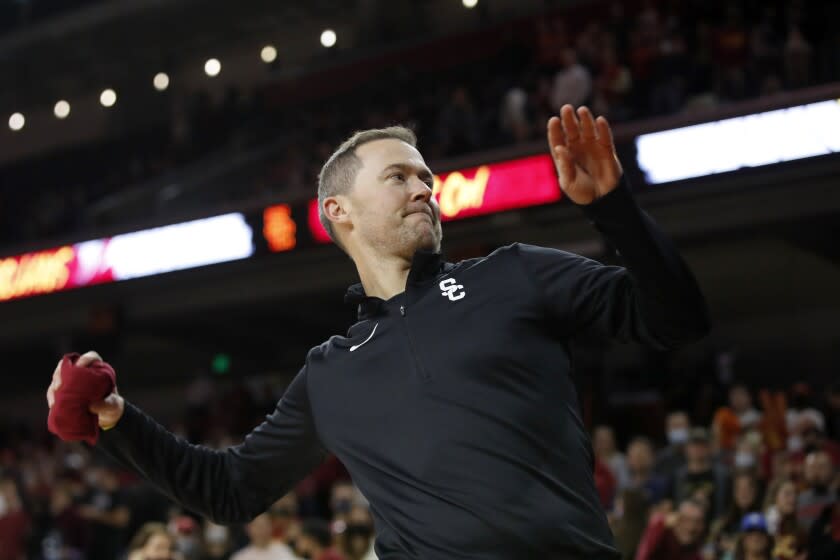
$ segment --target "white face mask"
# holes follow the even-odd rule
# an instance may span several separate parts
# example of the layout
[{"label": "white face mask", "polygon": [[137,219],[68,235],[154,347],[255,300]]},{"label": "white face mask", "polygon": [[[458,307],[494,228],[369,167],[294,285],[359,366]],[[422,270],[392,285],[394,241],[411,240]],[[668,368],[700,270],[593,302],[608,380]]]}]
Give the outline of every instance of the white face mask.
[{"label": "white face mask", "polygon": [[668,431],[667,436],[669,443],[673,445],[677,445],[684,444],[688,439],[689,432],[687,428],[676,428]]},{"label": "white face mask", "polygon": [[749,468],[755,466],[755,458],[752,453],[746,452],[742,452],[740,451],[735,454],[734,463],[737,468]]},{"label": "white face mask", "polygon": [[214,525],[209,525],[205,531],[205,538],[208,542],[213,543],[222,543],[226,541],[228,537],[228,528],[224,526]]}]

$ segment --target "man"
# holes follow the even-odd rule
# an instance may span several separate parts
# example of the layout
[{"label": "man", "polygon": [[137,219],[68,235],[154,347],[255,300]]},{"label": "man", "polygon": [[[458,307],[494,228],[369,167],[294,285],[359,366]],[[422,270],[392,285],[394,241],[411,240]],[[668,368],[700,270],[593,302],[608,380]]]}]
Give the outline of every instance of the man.
[{"label": "man", "polygon": [[707,521],[712,519],[723,513],[729,494],[728,488],[729,484],[727,472],[723,467],[713,460],[709,432],[704,428],[698,427],[692,429],[685,447],[686,465],[678,470],[672,478],[670,488],[670,496],[674,503],[679,503],[690,498],[707,501],[709,504]]},{"label": "man", "polygon": [[289,547],[281,542],[272,539],[272,523],[268,513],[262,513],[253,519],[245,528],[251,543],[231,556],[231,560],[294,560],[295,556]]},{"label": "man", "polygon": [[666,417],[665,433],[668,445],[660,451],[656,458],[656,464],[655,469],[657,473],[662,476],[671,476],[678,469],[685,465],[685,461],[684,446],[688,438],[690,426],[690,421],[688,415],[682,411],[676,411],[669,413]]},{"label": "man", "polygon": [[689,499],[681,502],[676,512],[669,514],[658,512],[651,516],[650,521],[639,545],[635,558],[637,560],[701,560],[700,549],[705,526],[705,513],[703,503],[693,499]]},{"label": "man", "polygon": [[797,518],[802,526],[808,531],[814,521],[819,517],[825,507],[834,502],[834,493],[831,487],[835,477],[834,468],[829,455],[825,451],[817,450],[806,455],[804,466],[804,479],[806,487],[797,497]]},{"label": "man", "polygon": [[[190,445],[178,440],[115,392],[91,407],[104,430],[98,446],[151,479],[171,498],[214,519],[229,523],[247,520],[265,509],[322,460],[326,448],[339,458],[370,505],[375,519],[377,556],[383,560],[414,558],[462,558],[501,559],[542,557],[613,559],[618,556],[592,480],[592,450],[581,419],[570,373],[569,337],[583,330],[664,349],[696,340],[709,330],[704,300],[690,272],[674,248],[636,204],[622,178],[608,123],[584,108],[566,107],[548,122],[548,138],[563,190],[622,253],[628,268],[608,266],[565,252],[520,244],[504,247],[487,256],[454,264],[442,261],[440,210],[432,196],[433,176],[416,147],[413,133],[400,127],[356,133],[329,158],[320,175],[319,198],[323,223],[338,245],[352,257],[362,282],[350,288],[346,299],[358,306],[359,320],[344,337],[335,336],[313,349],[273,413],[238,446],[220,452]],[[62,379],[58,367],[47,396],[51,404]],[[80,358],[80,365],[94,364],[99,356],[92,352]]]},{"label": "man", "polygon": [[657,505],[665,496],[665,480],[654,472],[654,452],[653,445],[649,439],[639,436],[630,441],[627,448],[627,459],[628,477],[625,485],[620,490],[631,489],[637,489],[643,491],[649,505]]}]

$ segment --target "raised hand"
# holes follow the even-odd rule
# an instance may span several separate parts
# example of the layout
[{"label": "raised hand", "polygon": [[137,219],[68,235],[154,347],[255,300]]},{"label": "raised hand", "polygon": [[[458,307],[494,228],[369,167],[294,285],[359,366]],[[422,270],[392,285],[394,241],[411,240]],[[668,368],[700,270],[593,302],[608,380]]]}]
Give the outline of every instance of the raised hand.
[{"label": "raised hand", "polygon": [[567,104],[562,107],[560,117],[554,116],[549,119],[547,126],[547,135],[550,150],[556,166],[561,188],[568,197],[577,204],[586,205],[615,189],[618,184],[623,171],[617,157],[610,127],[606,119],[601,116],[595,119],[589,109],[585,106],[578,108],[577,114],[572,106]]},{"label": "raised hand", "polygon": [[[92,404],[89,408],[90,412],[97,415],[100,428],[108,428],[114,426],[118,421],[122,415],[124,408],[124,400],[115,390],[103,400]],[[61,375],[61,362],[60,360],[52,376],[52,381],[46,393],[46,397],[49,408],[52,408],[55,402],[55,395],[60,390],[62,382]],[[102,360],[98,353],[92,351],[84,354],[77,359],[76,366],[85,367]]]}]

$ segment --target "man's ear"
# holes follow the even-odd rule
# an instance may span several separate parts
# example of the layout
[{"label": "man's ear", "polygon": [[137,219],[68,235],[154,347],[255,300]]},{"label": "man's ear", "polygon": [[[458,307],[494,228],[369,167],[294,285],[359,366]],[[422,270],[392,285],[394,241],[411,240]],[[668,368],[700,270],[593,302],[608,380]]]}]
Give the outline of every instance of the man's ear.
[{"label": "man's ear", "polygon": [[351,203],[347,197],[342,195],[336,195],[325,198],[323,202],[323,208],[325,216],[334,224],[345,224],[350,222],[349,212],[352,208]]}]

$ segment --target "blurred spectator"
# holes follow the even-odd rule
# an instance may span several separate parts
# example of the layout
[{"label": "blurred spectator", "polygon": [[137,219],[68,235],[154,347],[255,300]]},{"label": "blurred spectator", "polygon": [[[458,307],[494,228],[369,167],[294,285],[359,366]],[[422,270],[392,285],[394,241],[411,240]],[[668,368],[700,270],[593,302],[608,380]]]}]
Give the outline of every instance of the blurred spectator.
[{"label": "blurred spectator", "polygon": [[561,68],[554,77],[550,95],[551,105],[554,111],[559,113],[561,107],[566,104],[571,104],[576,107],[585,103],[590,98],[592,87],[592,79],[589,71],[578,60],[577,54],[573,48],[567,48],[562,51],[560,60]]},{"label": "blurred spectator", "polygon": [[230,558],[233,546],[230,527],[216,524],[208,520],[204,522],[203,540],[204,546],[202,560],[227,560]]},{"label": "blurred spectator", "polygon": [[797,501],[797,516],[799,523],[808,531],[812,524],[821,513],[825,507],[833,502],[835,495],[831,486],[835,481],[835,470],[830,457],[825,451],[817,450],[810,453],[805,457],[804,474],[805,489],[800,492]]},{"label": "blurred spectator", "polygon": [[811,81],[812,48],[809,42],[805,38],[799,26],[794,25],[790,27],[783,49],[785,76],[788,88],[800,88],[809,85]]},{"label": "blurred spectator", "polygon": [[519,86],[514,86],[507,91],[503,97],[500,112],[499,120],[502,131],[509,136],[511,143],[520,143],[529,139],[533,128],[528,92],[523,88]]},{"label": "blurred spectator", "polygon": [[808,560],[835,560],[840,557],[840,496],[835,492],[835,499],[832,505],[826,507],[811,527],[808,550]]},{"label": "blurred spectator", "polygon": [[688,416],[684,411],[676,411],[669,414],[666,418],[666,429],[667,446],[660,451],[657,456],[655,469],[658,474],[665,476],[671,476],[676,470],[685,465],[685,459],[684,448],[685,444],[688,440],[690,424]]},{"label": "blurred spectator", "polygon": [[732,497],[727,511],[713,522],[710,531],[709,540],[716,554],[733,554],[738,540],[738,534],[742,529],[742,521],[747,513],[760,511],[762,498],[760,490],[760,484],[753,471],[740,471],[734,477],[732,487]]},{"label": "blurred spectator", "polygon": [[272,539],[272,526],[269,514],[263,513],[254,518],[245,528],[250,541],[249,545],[232,555],[230,560],[294,560],[294,555],[289,547]]},{"label": "blurred spectator", "polygon": [[611,427],[602,425],[596,427],[593,433],[593,449],[596,458],[609,468],[619,488],[627,487],[629,483],[629,477],[627,463],[625,456],[617,449],[614,432]]},{"label": "blurred spectator", "polygon": [[142,526],[134,536],[129,545],[129,552],[126,560],[177,560],[181,558],[174,550],[175,543],[173,538],[162,523],[147,523]]},{"label": "blurred spectator", "polygon": [[789,479],[779,479],[770,486],[765,503],[765,515],[769,532],[774,538],[773,558],[780,560],[792,560],[805,550],[807,535],[798,522],[796,514],[797,492],[795,483]]},{"label": "blurred spectator", "polygon": [[651,507],[651,503],[647,494],[644,490],[637,488],[627,488],[619,493],[616,499],[614,509],[609,516],[611,528],[614,534],[617,548],[625,560],[631,560],[635,557],[638,545],[645,531]]},{"label": "blurred spectator", "polygon": [[709,504],[707,519],[711,519],[721,514],[725,508],[728,491],[728,476],[724,468],[713,460],[708,431],[704,428],[697,428],[691,430],[688,441],[685,446],[686,465],[677,470],[670,482],[670,498],[676,503],[680,503],[690,498],[705,501]]},{"label": "blurred spectator", "polygon": [[91,538],[88,553],[89,560],[111,560],[117,557],[123,549],[125,542],[125,535],[123,529],[127,527],[130,520],[131,512],[126,503],[124,497],[116,471],[109,467],[101,465],[94,465],[89,469],[88,474],[90,478],[89,483],[92,489],[85,501],[78,509],[79,516],[87,522],[91,529]]},{"label": "blurred spectator", "polygon": [[345,528],[340,534],[339,542],[341,551],[348,560],[377,560],[373,549],[374,541],[373,536],[374,532],[373,521],[370,512],[364,507],[356,506],[347,514]]},{"label": "blurred spectator", "polygon": [[760,513],[750,513],[744,517],[739,527],[741,532],[733,553],[727,554],[722,557],[724,559],[734,558],[734,560],[773,560],[771,554],[773,546],[772,537],[769,535],[766,521]]},{"label": "blurred spectator", "polygon": [[175,515],[170,520],[168,524],[168,529],[175,541],[175,548],[177,552],[187,560],[200,560],[203,550],[202,535],[198,524],[193,517],[186,515]]},{"label": "blurred spectator", "polygon": [[668,514],[662,512],[653,514],[640,543],[636,555],[636,560],[701,560],[700,548],[705,527],[705,508],[703,503],[693,499],[689,499],[680,503],[676,512]]},{"label": "blurred spectator", "polygon": [[31,519],[22,506],[21,500],[15,482],[9,478],[0,478],[0,560],[19,560],[24,557],[25,546],[30,527]]},{"label": "blurred spectator", "polygon": [[296,549],[297,555],[306,560],[344,560],[344,557],[333,547],[331,530],[329,524],[317,518],[313,518],[303,522],[301,529],[301,533],[296,545]]},{"label": "blurred spectator", "polygon": [[603,114],[612,119],[623,120],[629,118],[630,110],[627,104],[627,98],[632,86],[632,78],[629,68],[620,61],[613,45],[607,44],[601,50],[598,66],[599,70],[594,83],[594,89],[593,108],[596,113]]},{"label": "blurred spectator", "polygon": [[469,94],[465,87],[457,87],[452,93],[448,102],[441,111],[438,128],[439,132],[439,139],[443,156],[454,155],[474,151],[479,146],[476,112]]},{"label": "blurred spectator", "polygon": [[268,511],[272,524],[272,538],[283,542],[291,547],[299,534],[300,522],[298,518],[298,507],[297,498],[294,492],[289,492],[273,504]]},{"label": "blurred spectator", "polygon": [[629,442],[627,449],[627,477],[621,490],[629,488],[640,490],[648,503],[652,505],[658,503],[665,497],[666,481],[654,472],[654,451],[652,442],[644,437],[636,437]]},{"label": "blurred spectator", "polygon": [[730,387],[728,395],[729,406],[738,418],[740,430],[745,431],[751,428],[758,426],[762,418],[761,412],[754,407],[752,397],[748,388],[745,384],[739,383],[735,383]]}]

